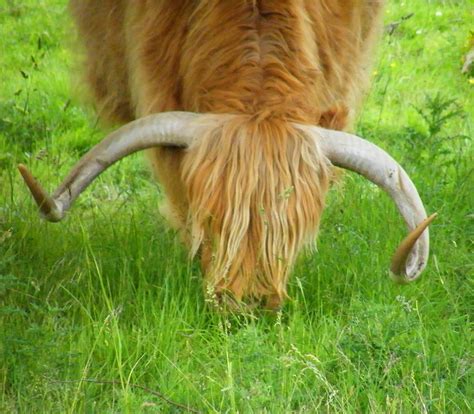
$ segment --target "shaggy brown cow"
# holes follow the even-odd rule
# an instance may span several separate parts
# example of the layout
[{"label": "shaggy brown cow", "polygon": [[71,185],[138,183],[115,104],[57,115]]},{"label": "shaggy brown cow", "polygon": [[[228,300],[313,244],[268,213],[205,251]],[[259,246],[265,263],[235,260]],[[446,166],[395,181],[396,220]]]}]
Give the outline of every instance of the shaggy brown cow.
[{"label": "shaggy brown cow", "polygon": [[51,221],[59,221],[73,201],[92,180],[112,163],[132,152],[148,148],[152,166],[168,197],[164,213],[182,233],[193,254],[200,253],[207,289],[221,297],[224,292],[238,302],[263,302],[269,308],[278,307],[285,296],[288,274],[301,248],[315,239],[329,181],[330,163],[358,172],[384,188],[394,199],[411,232],[394,257],[391,269],[401,282],[415,279],[426,265],[428,254],[428,219],[415,187],[401,167],[382,150],[360,138],[339,131],[349,129],[365,87],[373,44],[381,24],[382,0],[71,0],[71,9],[86,51],[87,79],[103,118],[127,124],[84,156],[51,199],[22,165],[20,169],[44,215]]}]

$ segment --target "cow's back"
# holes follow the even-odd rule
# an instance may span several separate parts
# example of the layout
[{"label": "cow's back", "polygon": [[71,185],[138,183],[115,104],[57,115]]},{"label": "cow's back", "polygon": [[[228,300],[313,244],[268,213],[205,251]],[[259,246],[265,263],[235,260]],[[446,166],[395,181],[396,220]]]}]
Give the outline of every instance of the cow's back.
[{"label": "cow's back", "polygon": [[125,122],[148,113],[177,109],[204,112],[254,113],[261,111],[273,111],[297,120],[344,128],[353,116],[366,84],[368,64],[374,38],[380,25],[381,1],[354,1],[298,0],[293,1],[243,0],[230,2],[221,0],[198,1],[190,0],[132,1],[122,0],[71,0],[71,9],[79,30],[80,38],[86,49],[87,78],[103,117]]}]

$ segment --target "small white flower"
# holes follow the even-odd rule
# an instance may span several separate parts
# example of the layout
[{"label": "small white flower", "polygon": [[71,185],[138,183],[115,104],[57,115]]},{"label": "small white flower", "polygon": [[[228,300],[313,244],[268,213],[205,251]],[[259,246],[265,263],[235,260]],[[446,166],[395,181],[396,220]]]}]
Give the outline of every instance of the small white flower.
[{"label": "small white flower", "polygon": [[440,11],[436,11],[435,16],[440,17],[444,14]]},{"label": "small white flower", "polygon": [[423,29],[418,29],[417,31],[416,29],[416,34],[419,35],[421,35],[423,33]]}]

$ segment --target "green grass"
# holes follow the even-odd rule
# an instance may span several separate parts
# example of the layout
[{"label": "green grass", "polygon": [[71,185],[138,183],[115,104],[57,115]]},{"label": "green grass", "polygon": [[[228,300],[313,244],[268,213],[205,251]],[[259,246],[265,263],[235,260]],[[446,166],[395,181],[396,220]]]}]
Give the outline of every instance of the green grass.
[{"label": "green grass", "polygon": [[[158,213],[160,194],[140,155],[132,157],[106,173],[80,199],[65,222],[57,225],[42,222],[14,167],[25,162],[45,183],[57,184],[78,157],[103,136],[92,110],[70,98],[77,96],[69,42],[72,29],[62,0],[0,1],[0,412],[44,413],[180,412],[178,408],[133,383],[161,392],[170,399],[203,412],[280,413],[293,412],[402,413],[421,412],[464,413],[473,412],[473,348],[472,344],[474,203],[473,154],[474,84],[460,73],[461,58],[467,50],[473,14],[471,1],[390,1],[386,15],[387,24],[415,12],[390,36],[385,34],[374,66],[373,87],[359,118],[357,131],[390,151],[405,166],[418,187],[429,212],[439,211],[439,218],[431,228],[432,252],[430,263],[421,280],[407,286],[397,286],[388,279],[389,257],[406,231],[390,199],[363,179],[348,174],[342,186],[332,190],[321,228],[317,254],[302,256],[291,278],[290,299],[281,313],[227,317],[210,310],[203,298],[199,265],[187,261],[185,252]],[[111,384],[84,383],[83,378],[116,382]]]}]

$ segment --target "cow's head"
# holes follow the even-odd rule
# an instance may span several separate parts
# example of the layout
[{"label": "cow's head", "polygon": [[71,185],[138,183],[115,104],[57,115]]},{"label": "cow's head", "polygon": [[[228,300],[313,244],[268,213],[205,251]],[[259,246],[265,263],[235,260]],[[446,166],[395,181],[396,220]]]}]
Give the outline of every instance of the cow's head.
[{"label": "cow's head", "polygon": [[[403,283],[416,279],[425,267],[428,259],[429,251],[429,237],[427,227],[436,215],[427,218],[422,202],[414,185],[407,174],[395,160],[377,146],[359,137],[343,132],[308,125],[292,124],[291,127],[306,140],[307,151],[320,154],[319,158],[326,159],[333,165],[353,171],[365,177],[380,187],[390,195],[404,219],[409,230],[409,234],[402,242],[393,256],[391,266],[391,274],[396,281]],[[18,167],[45,219],[54,222],[60,221],[76,198],[97,176],[115,162],[132,153],[152,147],[165,146],[188,148],[192,152],[198,146],[200,137],[206,136],[205,131],[208,126],[209,115],[180,112],[170,112],[148,116],[126,125],[114,132],[88,152],[76,165],[52,196],[46,192],[22,164]],[[190,225],[200,225],[195,234],[198,240],[193,240],[196,249],[200,247],[205,270],[211,268],[210,263],[217,232],[223,227],[211,222],[208,230],[203,225],[205,218]],[[262,211],[262,213],[276,216],[273,226],[282,226],[281,222],[276,211]],[[185,180],[192,181],[193,168],[189,166],[185,171]],[[244,171],[242,173],[251,175],[253,181],[258,181],[258,171]],[[228,215],[220,220],[231,220],[232,206],[228,206],[224,211]],[[222,264],[220,271],[226,266],[225,257],[219,257],[217,262]],[[190,204],[191,214],[199,218],[199,211],[192,211],[194,206]],[[247,214],[257,216],[259,212],[251,211]],[[279,237],[283,237],[286,231],[284,228]],[[196,191],[205,192],[205,186]],[[215,177],[216,180],[227,179],[224,177]],[[229,239],[236,235],[224,235]],[[227,254],[231,255],[236,253],[228,250]],[[323,204],[320,199],[313,202]],[[294,215],[299,214],[296,206]],[[272,209],[270,202],[266,209]],[[318,216],[313,224],[317,226]],[[265,272],[265,259],[262,267]],[[246,191],[238,188],[234,191]],[[228,241],[228,247],[233,245]],[[219,250],[225,253],[226,249]]]}]

